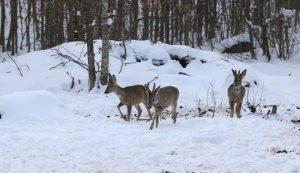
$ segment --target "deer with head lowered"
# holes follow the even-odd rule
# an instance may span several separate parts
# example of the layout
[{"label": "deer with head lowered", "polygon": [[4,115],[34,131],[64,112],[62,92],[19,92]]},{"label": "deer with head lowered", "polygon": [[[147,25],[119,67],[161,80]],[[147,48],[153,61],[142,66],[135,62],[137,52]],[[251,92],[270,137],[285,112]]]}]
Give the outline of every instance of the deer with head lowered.
[{"label": "deer with head lowered", "polygon": [[162,88],[160,86],[156,88],[154,83],[154,85],[152,91],[149,88],[149,83],[145,85],[147,96],[147,100],[146,104],[149,110],[153,106],[155,110],[154,117],[151,124],[150,129],[151,131],[153,128],[155,120],[156,122],[156,129],[158,126],[159,120],[159,116],[162,111],[168,107],[171,106],[172,111],[172,115],[173,123],[176,123],[176,119],[177,115],[176,111],[178,98],[179,96],[179,90],[175,87],[171,86],[167,86]]},{"label": "deer with head lowered", "polygon": [[[142,103],[144,104],[148,112],[150,119],[152,119],[152,117],[149,109],[147,108],[146,103],[146,94],[145,87],[142,85],[138,85],[128,86],[123,88],[118,85],[116,79],[117,78],[113,75],[109,74],[109,79],[107,87],[105,91],[105,95],[106,94],[113,92],[119,97],[120,101],[120,102],[117,107],[117,108],[121,115],[121,118],[125,119],[125,121],[130,121],[131,117],[132,106],[133,106],[137,109],[138,113],[137,119],[138,121],[141,115],[142,111],[142,110],[139,104]],[[120,109],[123,105],[127,106],[127,116],[124,116]]]},{"label": "deer with head lowered", "polygon": [[229,86],[228,91],[228,95],[230,107],[230,114],[231,118],[233,117],[234,113],[234,111],[239,119],[241,117],[241,113],[240,115],[243,100],[245,93],[245,88],[246,87],[242,86],[242,79],[245,77],[246,73],[246,69],[241,73],[238,71],[232,69],[232,72],[234,76],[234,82]]}]

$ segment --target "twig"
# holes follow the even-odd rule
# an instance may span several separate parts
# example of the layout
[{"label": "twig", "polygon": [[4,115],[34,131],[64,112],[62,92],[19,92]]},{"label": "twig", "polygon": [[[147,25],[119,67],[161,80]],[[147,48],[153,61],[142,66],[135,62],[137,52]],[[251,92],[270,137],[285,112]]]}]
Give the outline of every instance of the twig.
[{"label": "twig", "polygon": [[58,55],[64,58],[66,58],[66,59],[75,63],[83,68],[88,71],[88,67],[87,64],[84,63],[74,59],[75,58],[70,57],[72,56],[62,54],[58,49],[52,49],[50,50],[55,50]]},{"label": "twig", "polygon": [[69,62],[71,61],[69,61],[65,63],[63,62],[62,62],[50,68],[49,70],[51,70],[61,65],[63,66]]},{"label": "twig", "polygon": [[126,67],[126,65],[138,63],[139,62],[127,62],[129,63],[124,63],[125,65]]},{"label": "twig", "polygon": [[123,59],[119,60],[121,61],[121,66],[119,71],[119,75],[120,74],[123,68],[124,62],[124,60]]},{"label": "twig", "polygon": [[23,76],[23,75],[20,68],[19,67],[13,58],[7,53],[8,56],[13,62],[17,68],[21,76],[22,78]]},{"label": "twig", "polygon": [[157,74],[157,76],[153,78],[150,82],[147,83],[149,84],[153,82],[153,81],[158,79],[159,76]]},{"label": "twig", "polygon": [[263,81],[262,87],[261,96],[260,96],[259,109],[259,113],[261,113],[261,104],[263,95],[264,83]]},{"label": "twig", "polygon": [[123,37],[122,43],[123,41],[124,53],[124,58],[126,61],[127,57],[127,52],[126,47],[126,43]]},{"label": "twig", "polygon": [[79,57],[74,54],[67,49],[61,45],[60,46],[70,54],[75,57],[76,57],[78,62],[85,63],[81,60],[81,56],[84,48],[84,44],[81,52],[81,53]]},{"label": "twig", "polygon": [[189,76],[189,77],[192,76],[188,74],[183,72],[180,72],[177,74]]},{"label": "twig", "polygon": [[74,78],[69,72],[66,72],[66,74],[70,77],[71,81],[70,90],[72,90],[73,89],[75,85]]},{"label": "twig", "polygon": [[215,96],[214,87],[215,81],[213,81],[210,83],[211,89],[211,96],[213,104],[213,113],[212,117],[213,119],[215,114],[216,108],[216,100]]}]

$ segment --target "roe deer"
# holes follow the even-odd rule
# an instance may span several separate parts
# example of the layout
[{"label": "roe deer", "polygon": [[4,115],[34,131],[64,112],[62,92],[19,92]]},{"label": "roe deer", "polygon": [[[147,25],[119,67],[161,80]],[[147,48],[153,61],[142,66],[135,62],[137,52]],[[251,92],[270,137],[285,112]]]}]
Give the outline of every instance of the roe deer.
[{"label": "roe deer", "polygon": [[154,121],[156,121],[156,129],[158,126],[159,116],[162,111],[166,108],[170,106],[171,106],[172,110],[172,115],[173,123],[176,123],[176,117],[177,117],[176,113],[177,103],[179,95],[179,90],[175,87],[171,86],[167,86],[162,88],[159,87],[155,88],[155,83],[152,90],[152,92],[149,88],[149,84],[147,84],[145,85],[147,96],[147,106],[149,109],[153,106],[155,110],[154,117],[150,127],[150,130],[152,130],[154,125]]},{"label": "roe deer", "polygon": [[[114,75],[109,74],[109,79],[107,87],[105,91],[105,95],[106,94],[113,92],[119,97],[120,101],[120,102],[117,107],[117,108],[120,113],[122,118],[126,121],[130,121],[131,115],[132,105],[133,107],[134,105],[138,112],[137,121],[140,118],[142,111],[141,107],[138,105],[142,102],[145,106],[148,112],[150,119],[152,119],[152,117],[149,109],[147,108],[146,103],[146,93],[145,88],[143,85],[139,85],[129,86],[123,88],[117,85],[116,78]],[[122,114],[120,107],[124,106],[122,105],[127,105],[127,117]]]},{"label": "roe deer", "polygon": [[246,73],[246,69],[241,73],[238,71],[232,69],[232,70],[234,77],[234,82],[229,86],[228,91],[228,95],[230,107],[230,114],[231,118],[233,117],[234,113],[234,111],[239,119],[241,117],[240,113],[243,100],[245,93],[245,88],[246,87],[242,86],[242,79],[245,77]]}]

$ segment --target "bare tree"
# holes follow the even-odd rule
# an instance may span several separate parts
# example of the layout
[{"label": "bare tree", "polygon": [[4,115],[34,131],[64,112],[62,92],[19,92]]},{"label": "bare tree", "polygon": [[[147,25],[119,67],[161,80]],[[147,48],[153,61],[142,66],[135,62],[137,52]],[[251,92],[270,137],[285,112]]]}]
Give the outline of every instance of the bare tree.
[{"label": "bare tree", "polygon": [[109,42],[109,38],[108,33],[109,35],[108,26],[108,25],[110,21],[108,21],[108,0],[102,0],[102,13],[101,17],[102,37],[102,56],[101,67],[100,82],[102,85],[106,85],[108,81],[108,76],[109,72],[108,68],[109,64],[109,46],[110,48]]},{"label": "bare tree", "polygon": [[10,1],[11,5],[11,21],[9,35],[6,47],[6,50],[9,51],[9,50],[11,51],[11,55],[15,55],[15,53],[17,53],[18,46],[17,45],[17,4],[17,0],[12,0]]},{"label": "bare tree", "polygon": [[90,9],[92,8],[92,5],[90,0],[84,0],[83,3],[83,9],[85,10],[86,30],[86,38],[87,46],[88,64],[89,83],[89,91],[93,89],[95,85],[96,80],[95,63],[94,56],[93,39],[93,25],[92,27],[93,21],[93,15]]},{"label": "bare tree", "polygon": [[2,0],[0,1],[1,3],[1,30],[0,41],[0,45],[2,45],[2,52],[5,52],[5,4],[4,0]]}]

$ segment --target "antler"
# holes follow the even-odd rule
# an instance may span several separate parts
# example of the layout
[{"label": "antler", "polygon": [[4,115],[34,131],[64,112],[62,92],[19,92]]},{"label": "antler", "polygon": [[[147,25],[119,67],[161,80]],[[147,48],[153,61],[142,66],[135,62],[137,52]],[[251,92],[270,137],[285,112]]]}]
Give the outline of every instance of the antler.
[{"label": "antler", "polygon": [[154,83],[152,91],[154,91],[156,86],[156,84]]}]

